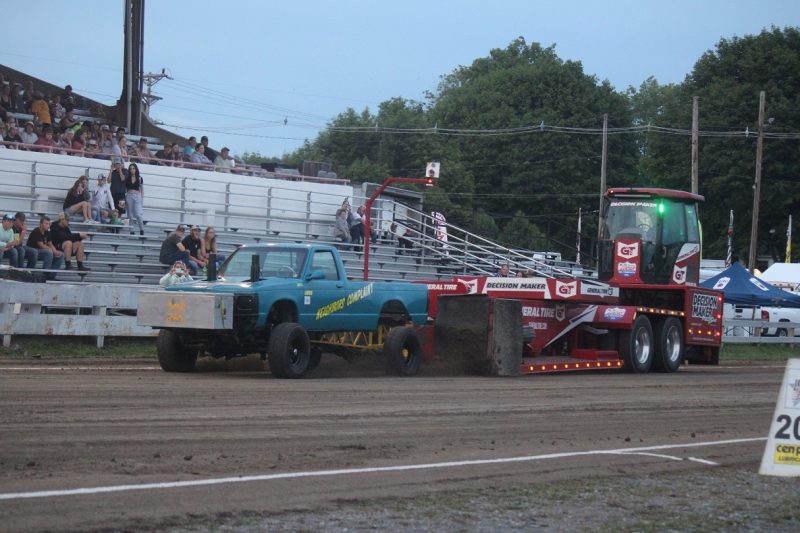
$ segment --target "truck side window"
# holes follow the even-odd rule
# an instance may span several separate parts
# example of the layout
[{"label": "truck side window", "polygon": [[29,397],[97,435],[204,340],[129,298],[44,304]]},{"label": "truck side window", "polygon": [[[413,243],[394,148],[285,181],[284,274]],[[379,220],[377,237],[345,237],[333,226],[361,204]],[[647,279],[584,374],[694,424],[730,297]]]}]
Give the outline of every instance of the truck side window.
[{"label": "truck side window", "polygon": [[311,265],[311,272],[318,270],[325,271],[325,280],[338,280],[339,278],[337,266],[332,252],[328,251],[318,251],[313,254]]},{"label": "truck side window", "polygon": [[687,242],[694,243],[700,243],[700,233],[698,225],[698,219],[696,211],[696,206],[692,205],[686,205],[685,208],[686,212],[687,230],[688,232],[687,237]]}]

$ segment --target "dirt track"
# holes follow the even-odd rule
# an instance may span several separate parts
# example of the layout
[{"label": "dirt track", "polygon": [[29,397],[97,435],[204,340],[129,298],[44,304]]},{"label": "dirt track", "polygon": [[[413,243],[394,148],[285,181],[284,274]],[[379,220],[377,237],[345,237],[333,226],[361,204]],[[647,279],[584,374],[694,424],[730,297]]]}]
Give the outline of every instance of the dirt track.
[{"label": "dirt track", "polygon": [[[502,491],[542,483],[613,479],[640,480],[651,474],[690,476],[708,469],[756,470],[765,443],[761,440],[622,454],[619,450],[740,439],[759,439],[766,436],[782,374],[783,365],[684,367],[678,374],[636,376],[606,373],[509,378],[446,377],[388,378],[371,375],[342,377],[341,363],[326,363],[315,378],[291,381],[277,380],[260,370],[167,374],[148,361],[68,361],[2,360],[0,366],[0,521],[3,530],[151,529],[190,524],[213,525],[235,516],[262,516],[294,510],[325,512],[343,502],[378,502],[430,497],[449,491],[492,489]],[[208,485],[24,498],[7,494],[233,477]],[[440,465],[444,462],[487,460],[558,453],[557,457],[508,462]],[[286,474],[290,476],[239,482],[237,476]],[[380,468],[433,463],[433,467],[388,471]],[[326,472],[331,470],[375,468],[370,472]],[[615,454],[573,454],[616,449]],[[282,528],[295,529],[290,522],[282,521]],[[326,475],[299,474],[325,470]],[[688,458],[720,464],[712,466]]]}]

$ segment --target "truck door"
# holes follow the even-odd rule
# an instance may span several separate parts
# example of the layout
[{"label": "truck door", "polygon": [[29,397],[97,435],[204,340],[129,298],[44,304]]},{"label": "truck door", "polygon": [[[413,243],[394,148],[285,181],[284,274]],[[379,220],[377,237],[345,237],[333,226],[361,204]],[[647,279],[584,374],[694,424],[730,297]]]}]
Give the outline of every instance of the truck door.
[{"label": "truck door", "polygon": [[[328,250],[319,250],[314,252],[310,260],[307,272],[301,309],[301,323],[305,324],[311,329],[317,330],[324,329],[329,326],[333,329],[342,329],[339,325],[341,315],[345,310],[347,285],[345,273],[339,271],[338,265],[332,252]],[[307,280],[309,276],[316,272],[324,272],[324,278]]]}]

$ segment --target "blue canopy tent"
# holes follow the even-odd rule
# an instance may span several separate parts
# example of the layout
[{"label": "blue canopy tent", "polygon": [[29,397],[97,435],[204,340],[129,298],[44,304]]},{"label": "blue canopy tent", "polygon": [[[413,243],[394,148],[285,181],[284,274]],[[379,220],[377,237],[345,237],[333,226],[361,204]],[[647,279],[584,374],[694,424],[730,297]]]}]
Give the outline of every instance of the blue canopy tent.
[{"label": "blue canopy tent", "polygon": [[723,291],[725,303],[753,306],[776,306],[800,308],[800,296],[777,288],[755,277],[741,265],[737,263],[715,276],[701,283],[701,287]]}]

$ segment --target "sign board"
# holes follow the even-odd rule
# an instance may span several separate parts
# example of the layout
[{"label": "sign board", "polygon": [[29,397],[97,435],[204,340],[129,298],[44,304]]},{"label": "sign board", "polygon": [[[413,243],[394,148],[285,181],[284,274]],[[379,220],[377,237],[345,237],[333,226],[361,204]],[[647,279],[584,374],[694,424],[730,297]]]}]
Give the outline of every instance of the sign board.
[{"label": "sign board", "polygon": [[800,477],[800,359],[789,359],[787,364],[772,421],[768,438],[759,473],[763,475],[770,475],[790,477]]}]

